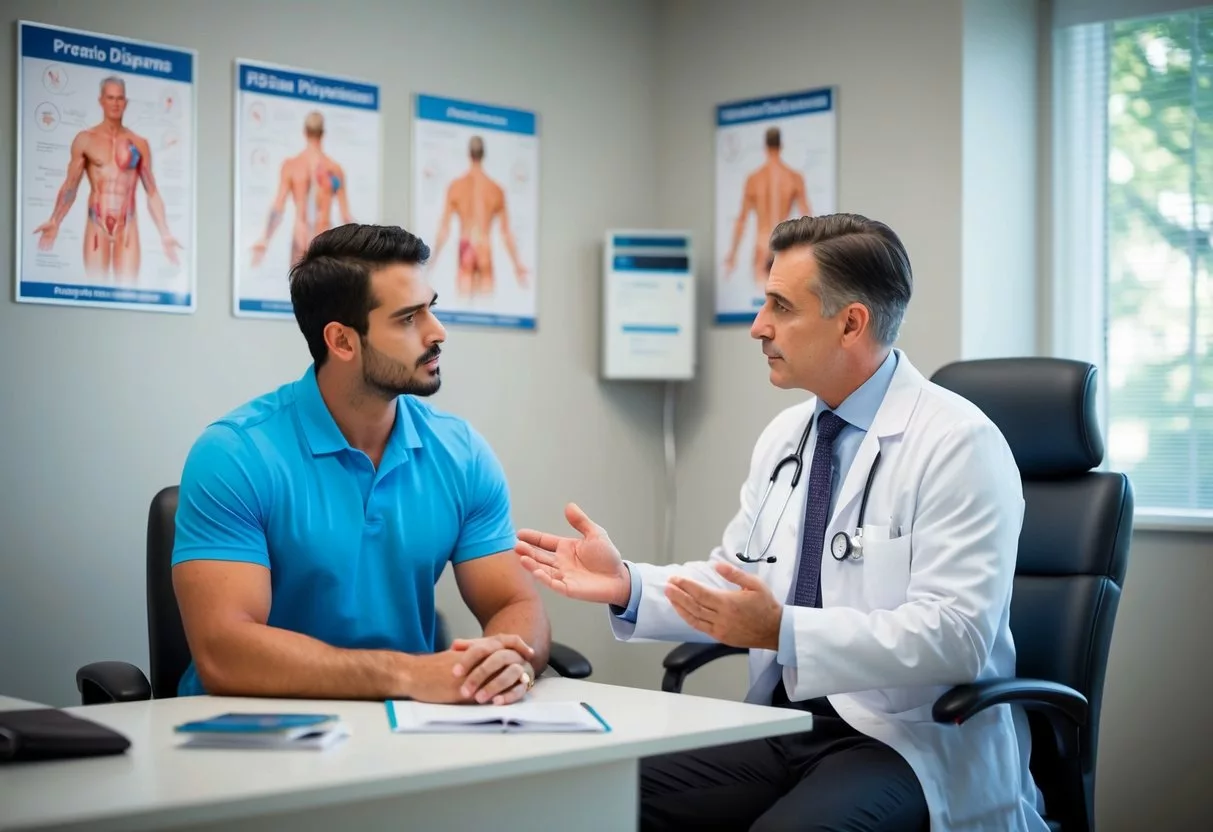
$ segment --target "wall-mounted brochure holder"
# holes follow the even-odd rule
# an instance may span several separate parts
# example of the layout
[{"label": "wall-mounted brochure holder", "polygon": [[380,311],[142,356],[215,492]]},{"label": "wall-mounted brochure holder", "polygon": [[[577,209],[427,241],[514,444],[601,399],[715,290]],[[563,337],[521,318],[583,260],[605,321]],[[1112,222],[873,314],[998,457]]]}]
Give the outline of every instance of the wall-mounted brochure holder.
[{"label": "wall-mounted brochure holder", "polygon": [[602,377],[607,380],[679,381],[693,379],[695,360],[695,277],[693,266],[691,234],[684,231],[650,230],[610,230],[605,235],[602,292]]}]

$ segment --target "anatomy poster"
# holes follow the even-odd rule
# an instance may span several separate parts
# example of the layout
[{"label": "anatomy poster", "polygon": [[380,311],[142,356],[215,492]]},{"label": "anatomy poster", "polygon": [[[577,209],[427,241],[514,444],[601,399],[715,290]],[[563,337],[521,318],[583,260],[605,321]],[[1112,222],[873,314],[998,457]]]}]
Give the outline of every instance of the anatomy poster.
[{"label": "anatomy poster", "polygon": [[195,99],[196,54],[190,50],[21,21],[19,27],[15,299],[28,302],[189,313],[196,307],[195,194],[196,190]]},{"label": "anatomy poster", "polygon": [[414,143],[413,207],[414,231],[432,247],[427,276],[439,299],[434,312],[444,322],[533,329],[536,324],[536,301],[538,238],[538,139],[535,113],[421,95],[417,98]]},{"label": "anatomy poster", "polygon": [[835,89],[825,88],[770,98],[729,103],[717,106],[716,163],[715,265],[716,323],[751,323],[763,301],[770,256],[769,237],[776,224],[788,218],[833,213],[837,210],[837,105]]},{"label": "anatomy poster", "polygon": [[236,76],[234,152],[236,175],[234,216],[233,313],[242,317],[293,317],[289,291],[289,272],[318,233],[349,222],[379,224],[381,211],[381,132],[379,87],[362,81],[325,76],[311,71],[237,60]]}]

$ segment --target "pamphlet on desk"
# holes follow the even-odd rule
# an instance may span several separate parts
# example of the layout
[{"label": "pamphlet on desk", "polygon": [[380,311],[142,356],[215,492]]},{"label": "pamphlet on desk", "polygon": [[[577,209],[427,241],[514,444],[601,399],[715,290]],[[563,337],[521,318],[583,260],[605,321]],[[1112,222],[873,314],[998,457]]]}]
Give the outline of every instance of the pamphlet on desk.
[{"label": "pamphlet on desk", "polygon": [[175,732],[188,737],[181,747],[192,748],[263,749],[324,749],[349,736],[349,728],[334,714],[277,713],[228,713],[206,719],[182,724],[175,727]]},{"label": "pamphlet on desk", "polygon": [[409,700],[391,700],[386,703],[389,725],[394,733],[482,733],[544,732],[549,733],[606,733],[612,729],[587,703],[572,701],[526,701],[503,705],[460,705],[423,703]]}]

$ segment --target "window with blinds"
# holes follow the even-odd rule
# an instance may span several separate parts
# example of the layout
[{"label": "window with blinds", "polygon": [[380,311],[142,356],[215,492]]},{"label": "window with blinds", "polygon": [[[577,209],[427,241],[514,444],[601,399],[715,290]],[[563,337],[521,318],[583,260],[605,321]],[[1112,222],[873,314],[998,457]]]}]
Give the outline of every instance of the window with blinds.
[{"label": "window with blinds", "polygon": [[1054,327],[1060,352],[1095,361],[1100,370],[1107,467],[1130,474],[1139,514],[1213,519],[1213,246],[1213,10],[1212,6],[1171,14],[1069,26],[1055,31],[1054,74],[1054,216],[1055,282]]}]

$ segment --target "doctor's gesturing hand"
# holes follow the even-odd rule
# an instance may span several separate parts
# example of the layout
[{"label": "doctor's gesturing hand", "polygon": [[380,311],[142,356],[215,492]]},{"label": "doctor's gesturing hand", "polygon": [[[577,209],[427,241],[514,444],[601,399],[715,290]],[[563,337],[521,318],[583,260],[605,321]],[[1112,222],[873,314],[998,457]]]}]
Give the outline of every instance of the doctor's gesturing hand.
[{"label": "doctor's gesturing hand", "polygon": [[520,556],[522,564],[542,583],[554,591],[573,599],[624,606],[628,603],[631,586],[630,575],[617,549],[610,540],[606,530],[596,524],[575,504],[568,504],[564,512],[570,525],[583,536],[581,540],[563,537],[528,529],[520,529],[515,550]]},{"label": "doctor's gesturing hand", "polygon": [[[544,585],[569,598],[623,607],[628,604],[631,592],[631,577],[627,566],[605,530],[596,524],[574,503],[565,508],[566,520],[583,538],[562,537],[529,529],[519,529],[516,550],[524,566]],[[762,580],[728,563],[720,562],[715,567],[718,573],[739,589],[713,589],[684,576],[671,576],[664,593],[678,614],[692,627],[729,646],[777,650],[783,608]]]}]

